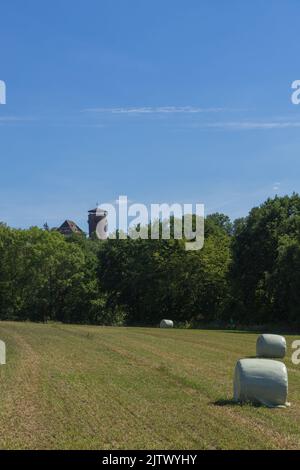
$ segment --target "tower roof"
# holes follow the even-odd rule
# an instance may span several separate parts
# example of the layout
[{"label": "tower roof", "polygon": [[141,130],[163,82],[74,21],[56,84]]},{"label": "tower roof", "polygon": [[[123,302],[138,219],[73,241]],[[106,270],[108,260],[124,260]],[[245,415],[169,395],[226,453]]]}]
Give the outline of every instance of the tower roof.
[{"label": "tower roof", "polygon": [[104,210],[99,208],[94,208],[96,209],[92,209],[88,211],[88,213],[93,214],[102,215],[106,215],[107,213],[108,212]]}]

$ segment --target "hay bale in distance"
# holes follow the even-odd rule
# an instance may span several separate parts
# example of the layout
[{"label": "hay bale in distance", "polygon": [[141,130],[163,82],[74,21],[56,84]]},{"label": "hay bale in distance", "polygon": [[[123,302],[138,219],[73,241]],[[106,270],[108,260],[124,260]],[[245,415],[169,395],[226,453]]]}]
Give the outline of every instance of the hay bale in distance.
[{"label": "hay bale in distance", "polygon": [[234,401],[239,402],[246,402],[259,403],[269,407],[287,406],[288,382],[288,376],[286,366],[281,362],[269,359],[253,359],[247,358],[238,361],[235,368],[234,381]]},{"label": "hay bale in distance", "polygon": [[279,335],[271,334],[263,334],[258,337],[256,345],[256,354],[258,357],[273,358],[284,358],[286,353],[286,341],[284,337]]},{"label": "hay bale in distance", "polygon": [[174,324],[172,320],[164,319],[160,322],[160,328],[173,328]]},{"label": "hay bale in distance", "polygon": [[6,347],[5,343],[1,340],[0,341],[0,365],[5,365],[6,363]]}]

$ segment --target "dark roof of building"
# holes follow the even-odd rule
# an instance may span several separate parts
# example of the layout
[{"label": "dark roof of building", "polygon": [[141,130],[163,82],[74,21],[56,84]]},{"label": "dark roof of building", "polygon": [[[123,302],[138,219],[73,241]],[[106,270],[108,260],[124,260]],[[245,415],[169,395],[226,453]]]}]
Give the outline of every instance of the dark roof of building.
[{"label": "dark roof of building", "polygon": [[70,220],[65,220],[62,225],[58,228],[58,231],[63,234],[68,235],[74,233],[84,233],[82,229],[74,222]]}]

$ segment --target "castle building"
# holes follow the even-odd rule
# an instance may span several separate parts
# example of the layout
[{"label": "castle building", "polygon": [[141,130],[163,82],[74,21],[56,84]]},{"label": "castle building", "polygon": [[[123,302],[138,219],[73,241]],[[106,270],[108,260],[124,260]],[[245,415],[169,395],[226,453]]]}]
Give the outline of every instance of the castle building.
[{"label": "castle building", "polygon": [[[89,236],[90,238],[96,235],[98,239],[103,240],[107,239],[108,235],[107,211],[96,208],[95,209],[89,210],[88,214]],[[65,220],[62,225],[58,228],[52,229],[59,231],[62,235],[69,236],[75,234],[85,235],[85,232],[73,221],[69,220]],[[44,227],[47,225],[46,223]]]}]

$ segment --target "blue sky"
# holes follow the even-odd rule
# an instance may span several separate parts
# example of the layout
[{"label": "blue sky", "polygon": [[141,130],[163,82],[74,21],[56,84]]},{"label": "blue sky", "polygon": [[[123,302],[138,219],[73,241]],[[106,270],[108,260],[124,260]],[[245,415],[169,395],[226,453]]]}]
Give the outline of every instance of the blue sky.
[{"label": "blue sky", "polygon": [[69,217],[86,229],[87,210],[99,202],[112,202],[120,195],[127,195],[130,200],[138,203],[177,202],[204,202],[207,213],[216,211],[225,212],[233,218],[246,215],[249,209],[271,196],[299,191],[300,107],[291,103],[291,82],[300,78],[299,45],[299,2],[295,0],[240,0],[150,0],[91,0],[63,1],[11,0],[1,3],[0,55],[0,77],[7,85],[7,105],[0,105],[0,219],[13,226],[41,225],[46,221],[53,227]]}]

